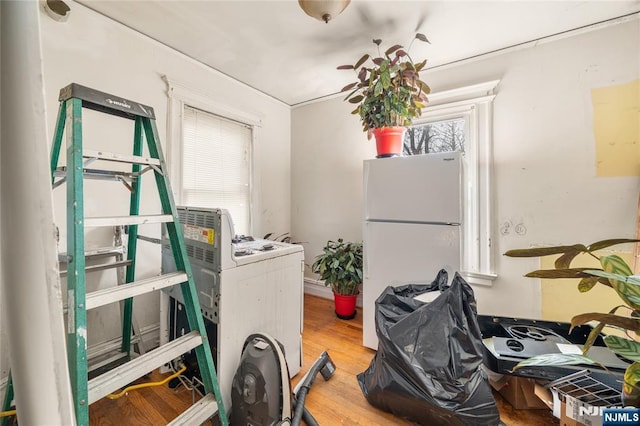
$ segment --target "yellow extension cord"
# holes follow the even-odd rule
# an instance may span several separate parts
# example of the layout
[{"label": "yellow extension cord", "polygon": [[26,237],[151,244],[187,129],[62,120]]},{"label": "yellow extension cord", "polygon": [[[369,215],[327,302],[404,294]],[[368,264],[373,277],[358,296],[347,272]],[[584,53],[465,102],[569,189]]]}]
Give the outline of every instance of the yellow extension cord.
[{"label": "yellow extension cord", "polygon": [[[143,388],[149,387],[160,386],[165,384],[169,381],[179,376],[186,371],[186,366],[183,365],[177,372],[167,377],[161,381],[157,382],[152,382],[129,386],[120,392],[116,394],[110,394],[105,397],[114,400],[119,398],[125,395],[130,391]],[[11,410],[7,411],[0,412],[0,418],[14,415],[18,414],[16,410]]]},{"label": "yellow extension cord", "polygon": [[0,418],[4,417],[13,416],[11,415],[16,415],[16,410],[8,410],[10,411],[6,411],[0,412]]},{"label": "yellow extension cord", "polygon": [[143,388],[149,387],[160,386],[165,384],[169,381],[181,375],[186,370],[186,366],[184,364],[177,372],[167,377],[163,380],[158,382],[152,382],[134,385],[128,387],[116,394],[110,394],[105,397],[114,400],[119,398],[123,396],[130,391]]}]

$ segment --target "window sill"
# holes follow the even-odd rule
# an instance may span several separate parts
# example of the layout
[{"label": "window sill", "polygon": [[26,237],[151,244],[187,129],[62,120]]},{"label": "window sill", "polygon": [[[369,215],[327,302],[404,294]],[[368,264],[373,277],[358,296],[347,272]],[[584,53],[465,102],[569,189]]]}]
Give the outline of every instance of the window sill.
[{"label": "window sill", "polygon": [[499,276],[497,274],[489,273],[464,272],[463,272],[459,273],[469,284],[490,287],[493,285],[493,281]]}]

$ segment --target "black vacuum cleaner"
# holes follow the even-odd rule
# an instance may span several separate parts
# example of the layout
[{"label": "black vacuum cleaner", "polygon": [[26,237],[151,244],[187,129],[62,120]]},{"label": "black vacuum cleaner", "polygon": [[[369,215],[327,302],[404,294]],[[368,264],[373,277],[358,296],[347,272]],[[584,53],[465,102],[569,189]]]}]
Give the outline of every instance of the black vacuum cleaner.
[{"label": "black vacuum cleaner", "polygon": [[283,347],[278,341],[266,334],[259,333],[251,335],[245,340],[240,364],[234,376],[231,395],[232,405],[230,425],[265,426],[286,425],[299,426],[303,419],[307,425],[314,426],[318,424],[310,413],[304,407],[306,396],[319,371],[326,381],[335,373],[335,366],[326,351],[322,353],[307,373],[300,381],[292,394],[291,386]]}]

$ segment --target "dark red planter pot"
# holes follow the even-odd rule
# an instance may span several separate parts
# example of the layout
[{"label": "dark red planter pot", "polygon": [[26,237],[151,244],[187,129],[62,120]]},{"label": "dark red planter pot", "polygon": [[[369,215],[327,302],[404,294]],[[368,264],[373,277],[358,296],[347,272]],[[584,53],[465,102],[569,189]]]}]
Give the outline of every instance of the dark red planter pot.
[{"label": "dark red planter pot", "polygon": [[348,320],[353,319],[356,315],[356,307],[357,295],[340,295],[334,292],[335,311],[337,318]]},{"label": "dark red planter pot", "polygon": [[402,154],[403,142],[403,138],[406,128],[404,127],[384,127],[371,130],[376,140],[377,158],[382,158],[399,156]]}]

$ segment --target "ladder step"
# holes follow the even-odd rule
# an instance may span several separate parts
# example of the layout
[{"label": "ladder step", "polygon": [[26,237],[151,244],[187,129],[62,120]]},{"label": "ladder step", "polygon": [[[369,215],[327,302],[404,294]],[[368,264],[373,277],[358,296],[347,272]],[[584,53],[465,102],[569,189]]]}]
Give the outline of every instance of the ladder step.
[{"label": "ladder step", "polygon": [[159,166],[160,162],[158,159],[131,155],[126,155],[95,150],[83,149],[83,157],[86,158],[118,162],[122,163],[137,164],[141,164],[154,165]]},{"label": "ladder step", "polygon": [[[101,247],[92,249],[85,250],[85,257],[88,258],[100,256],[109,256],[121,254],[124,254],[125,252],[124,246],[109,246],[105,247]],[[60,252],[58,256],[58,260],[62,263],[66,263],[68,257],[66,252]]]},{"label": "ladder step", "polygon": [[[95,265],[85,267],[85,271],[86,273],[90,272],[94,272],[103,270],[115,268],[128,266],[132,264],[132,260],[125,260],[121,261],[118,261],[110,263]],[[67,270],[60,270],[60,276],[63,277],[67,276]]]},{"label": "ladder step", "polygon": [[[124,172],[104,170],[94,169],[83,169],[83,175],[85,179],[108,181],[114,181],[123,183],[125,186],[130,187],[130,185],[136,178],[137,175],[142,173],[135,174],[130,172]],[[67,177],[66,174],[66,167],[58,167],[54,173],[54,177],[59,179],[54,181],[53,188],[54,189],[66,182]],[[150,166],[145,169],[150,169]]]},{"label": "ladder step", "polygon": [[173,216],[169,214],[161,215],[118,216],[114,217],[89,217],[85,218],[85,227],[121,226],[132,225],[140,225],[154,223],[164,223],[173,221]]},{"label": "ladder step", "polygon": [[175,272],[142,280],[97,291],[87,294],[86,299],[86,308],[87,310],[133,297],[185,282],[188,280],[187,274],[183,272]]},{"label": "ladder step", "polygon": [[90,404],[123,387],[135,380],[202,344],[202,338],[197,331],[193,331],[185,335],[143,355],[89,381],[88,399]]},{"label": "ladder step", "polygon": [[167,426],[195,425],[199,425],[215,415],[218,411],[218,407],[214,395],[210,393],[202,398],[172,421]]},{"label": "ladder step", "polygon": [[[133,173],[129,172],[116,171],[108,170],[94,169],[84,168],[83,171],[83,175],[85,179],[110,180],[116,180],[116,181],[124,179],[124,180],[131,181],[134,177]],[[66,166],[62,166],[57,168],[54,173],[54,177],[66,178],[66,171]]]}]

